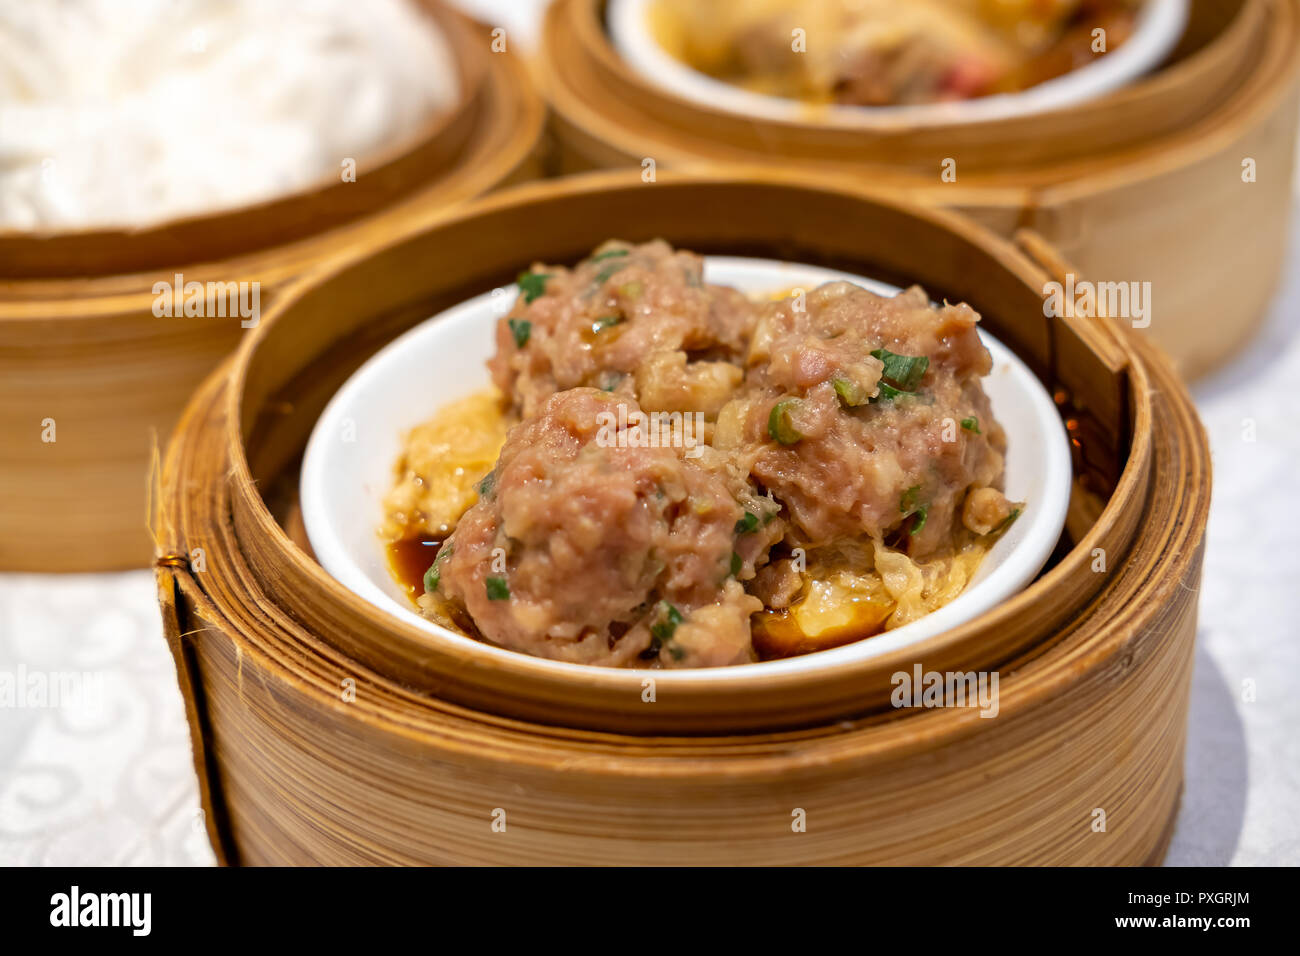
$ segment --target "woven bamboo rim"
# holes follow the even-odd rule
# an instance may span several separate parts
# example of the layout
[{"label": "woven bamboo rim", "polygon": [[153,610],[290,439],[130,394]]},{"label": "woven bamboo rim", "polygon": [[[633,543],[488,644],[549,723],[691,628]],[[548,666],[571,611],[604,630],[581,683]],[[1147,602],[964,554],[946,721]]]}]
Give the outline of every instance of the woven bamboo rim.
[{"label": "woven bamboo rim", "polygon": [[[954,215],[904,206],[860,188],[806,185],[790,173],[750,170],[663,177],[656,185],[619,173],[523,187],[479,201],[367,256],[349,258],[294,286],[235,357],[196,394],[174,436],[164,469],[158,531],[160,599],[188,705],[213,840],[227,862],[931,862],[1146,863],[1162,855],[1177,803],[1209,482],[1209,451],[1189,400],[1167,363],[1137,338],[1107,325],[1042,318],[1041,288],[1064,264],[1030,233],[1015,246]],[[993,330],[1055,384],[1076,438],[1077,479],[1066,552],[1030,590],[979,620],[905,653],[808,686],[771,679],[745,690],[660,685],[657,703],[647,707],[626,674],[590,668],[583,683],[550,682],[531,658],[455,657],[403,622],[382,617],[330,580],[293,539],[291,488],[307,431],[333,390],[373,349],[435,310],[509,277],[520,261],[575,257],[608,233],[664,236],[687,247],[780,256],[924,282],[934,294],[973,301]],[[971,710],[894,711],[887,703],[890,673],[919,662],[931,670],[998,668],[1001,715],[987,721]],[[790,838],[795,807],[823,824]],[[1110,573],[1090,572],[1095,547],[1106,548]],[[490,829],[495,808],[510,815],[509,837]],[[1108,831],[1093,833],[1090,813],[1106,810]],[[203,548],[204,571],[193,569],[194,548]],[[340,699],[351,680],[356,700]]]},{"label": "woven bamboo rim", "polygon": [[[561,169],[574,170],[639,164],[649,157],[662,166],[704,162],[770,162],[798,166],[814,177],[841,176],[891,189],[914,201],[952,206],[1007,237],[1026,227],[1041,234],[1094,278],[1150,280],[1166,321],[1153,323],[1149,333],[1191,378],[1223,364],[1253,337],[1277,283],[1290,208],[1290,179],[1297,122],[1297,78],[1300,73],[1300,4],[1295,0],[1194,0],[1188,29],[1166,68],[1108,97],[1051,113],[987,123],[914,128],[894,122],[866,122],[848,129],[744,119],[680,99],[644,80],[618,58],[603,30],[603,0],[557,0],[546,19],[539,71],[551,104]],[[1246,156],[1258,161],[1259,180],[1245,187],[1240,165]],[[956,160],[957,181],[940,181],[941,163]]]},{"label": "woven bamboo rim", "polygon": [[[373,247],[446,207],[502,184],[538,175],[544,109],[519,58],[491,52],[488,30],[429,1],[461,57],[464,99],[454,111],[434,123],[417,146],[371,165],[362,157],[357,182],[325,186],[306,195],[130,234],[90,233],[35,237],[0,236],[0,438],[8,451],[0,475],[0,569],[42,571],[108,570],[146,565],[153,547],[147,529],[146,490],[152,445],[167,436],[195,385],[238,344],[243,331],[238,318],[155,318],[153,284],[181,272],[187,281],[259,282],[264,312],[286,283],[349,249]],[[57,424],[57,442],[42,442],[42,422],[49,417]]]}]

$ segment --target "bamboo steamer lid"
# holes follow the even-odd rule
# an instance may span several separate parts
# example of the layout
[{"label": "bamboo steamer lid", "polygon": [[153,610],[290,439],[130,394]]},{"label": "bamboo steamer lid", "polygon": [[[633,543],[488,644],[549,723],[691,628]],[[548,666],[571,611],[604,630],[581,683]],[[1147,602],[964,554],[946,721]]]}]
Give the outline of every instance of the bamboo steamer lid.
[{"label": "bamboo steamer lid", "polygon": [[[287,289],[260,326],[194,396],[174,434],[160,478],[158,578],[165,623],[188,708],[210,835],[228,863],[1156,863],[1165,852],[1178,802],[1210,476],[1207,442],[1187,395],[1167,362],[1142,339],[1108,321],[1044,317],[1043,285],[1070,268],[1032,232],[1008,242],[967,219],[846,184],[810,184],[795,171],[715,169],[642,179],[619,171],[519,187],[453,210],[377,250],[336,260]],[[684,248],[819,263],[896,282],[920,281],[934,297],[968,301],[1053,390],[1073,440],[1075,479],[1067,530],[1049,569],[1025,592],[972,622],[906,650],[820,677],[681,682],[660,671],[654,704],[642,700],[644,672],[591,668],[560,677],[534,658],[468,651],[376,610],[329,578],[308,554],[294,508],[298,460],[319,412],[339,385],[373,351],[428,315],[502,282],[533,261],[571,261],[612,235],[638,241],[659,235]],[[999,715],[987,720],[971,709],[893,709],[891,675],[918,665],[928,671],[987,670],[1000,674]]]},{"label": "bamboo steamer lid", "polygon": [[344,183],[338,175],[308,191],[268,202],[142,229],[54,233],[0,233],[0,439],[6,450],[0,477],[0,570],[89,571],[145,566],[153,547],[147,531],[148,472],[152,448],[169,433],[192,390],[242,338],[241,318],[155,317],[155,282],[172,285],[178,273],[187,282],[257,282],[263,311],[293,279],[346,249],[370,246],[447,206],[502,184],[537,175],[544,110],[519,59],[491,52],[489,31],[431,0],[419,0],[446,34],[457,56],[462,96],[453,109],[432,119],[409,140],[358,161],[356,181]]},{"label": "bamboo steamer lid", "polygon": [[[617,56],[603,28],[604,0],[556,0],[546,19],[539,70],[549,102],[561,168],[573,170],[644,163],[769,162],[801,167],[809,176],[841,176],[887,188],[912,200],[957,208],[1007,237],[1024,228],[1034,229],[1093,280],[1152,282],[1153,321],[1146,331],[1188,377],[1200,376],[1228,360],[1254,336],[1277,286],[1291,205],[1291,174],[1300,108],[1300,2],[1296,0],[1193,0],[1187,30],[1165,67],[1113,94],[1062,110],[993,122],[919,127],[892,120],[843,127],[750,119],[682,99],[645,80]],[[941,181],[944,162],[955,161],[956,181]],[[1257,181],[1243,182],[1243,162],[1253,161]]]}]

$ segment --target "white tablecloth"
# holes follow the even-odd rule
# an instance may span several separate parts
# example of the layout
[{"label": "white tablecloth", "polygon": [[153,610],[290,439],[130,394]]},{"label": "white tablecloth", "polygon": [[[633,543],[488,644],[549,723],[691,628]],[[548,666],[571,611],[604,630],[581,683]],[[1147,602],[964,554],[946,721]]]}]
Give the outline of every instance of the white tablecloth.
[{"label": "white tablecloth", "polygon": [[188,731],[171,655],[162,633],[153,574],[147,570],[124,573],[68,576],[0,574],[0,672],[93,675],[100,681],[70,707],[0,708],[0,865],[211,864],[215,860],[202,824]]}]

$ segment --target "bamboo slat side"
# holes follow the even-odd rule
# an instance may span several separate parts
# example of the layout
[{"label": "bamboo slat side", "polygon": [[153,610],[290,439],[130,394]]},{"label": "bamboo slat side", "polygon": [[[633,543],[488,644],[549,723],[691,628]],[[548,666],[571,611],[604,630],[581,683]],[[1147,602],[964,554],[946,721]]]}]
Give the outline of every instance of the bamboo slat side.
[{"label": "bamboo slat side", "polygon": [[[331,393],[372,350],[420,318],[515,274],[524,262],[576,259],[611,234],[627,235],[628,223],[640,231],[630,238],[664,236],[687,248],[755,254],[834,265],[884,278],[923,282],[933,295],[975,304],[992,330],[1053,381],[1052,321],[1043,316],[1041,293],[1046,275],[1004,242],[944,212],[903,208],[869,191],[809,187],[785,172],[748,170],[743,180],[725,171],[668,177],[653,185],[619,172],[526,187],[483,201],[369,257],[352,260],[286,294],[283,305],[243,347],[231,375],[223,454],[229,463],[229,509],[255,594],[270,594],[282,588],[311,597],[293,610],[307,632],[330,635],[348,655],[413,685],[481,706],[493,699],[509,700],[519,716],[563,721],[608,720],[611,726],[633,726],[646,719],[635,674],[601,669],[581,681],[561,681],[531,657],[496,654],[466,663],[460,653],[407,622],[377,618],[372,607],[338,586],[290,539],[261,496],[280,481]],[[712,721],[733,726],[776,720],[813,720],[875,705],[884,686],[870,679],[897,668],[889,655],[841,671],[829,687],[789,678],[777,688],[720,694],[710,681],[693,681],[670,696],[653,717],[660,726],[671,712],[687,726],[707,697]],[[1032,626],[1017,622],[1015,600],[973,641],[959,631],[927,647],[931,655],[968,663],[971,649],[1008,656],[1038,638]],[[1145,438],[1129,447],[1111,446],[1102,457],[1131,462],[1125,487],[1140,493],[1148,479],[1149,451]],[[1099,530],[1112,554],[1125,553],[1134,527],[1122,509]],[[1084,605],[1090,595],[1085,590],[1045,606],[1062,622]],[[1127,374],[1096,360],[1073,370],[1107,378]],[[541,234],[528,228],[528,223],[561,223]],[[432,260],[442,265],[435,274],[421,265]]]},{"label": "bamboo slat side", "polygon": [[[518,722],[417,695],[297,632],[273,607],[254,607],[223,579],[230,527],[211,526],[208,572],[163,568],[163,580],[178,582],[175,631],[190,645],[198,683],[182,689],[205,703],[210,791],[220,798],[210,816],[237,863],[824,863],[1137,864],[1159,861],[1178,799],[1208,490],[1208,455],[1203,434],[1170,368],[1150,353],[1156,492],[1133,506],[1144,516],[1130,561],[1112,566],[1102,596],[1059,638],[1003,670],[999,717],[944,710],[877,715],[794,731],[711,737],[630,737]],[[168,484],[186,483],[197,443],[209,442],[223,405],[216,381],[191,416],[170,454]],[[201,481],[195,499],[171,499],[171,533],[197,518],[206,524],[221,495]],[[789,831],[794,808],[808,813],[808,833]],[[506,834],[491,831],[492,813],[507,813]],[[1092,830],[1095,810],[1106,811],[1106,833]],[[342,688],[354,680],[357,699],[344,703]]]},{"label": "bamboo slat side", "polygon": [[[788,172],[750,170],[670,176],[650,185],[617,173],[518,188],[441,215],[375,251],[338,260],[287,292],[276,311],[193,399],[167,450],[159,522],[160,595],[191,716],[211,833],[225,862],[253,864],[500,863],[844,863],[1139,864],[1157,862],[1167,846],[1178,801],[1210,479],[1207,439],[1171,366],[1145,342],[1118,325],[1065,323],[1042,315],[1042,284],[1066,262],[1030,232],[1014,246],[954,215],[899,204],[870,190],[810,186]],[[646,706],[627,674],[592,667],[579,685],[556,682],[534,658],[447,651],[405,623],[379,615],[329,579],[287,535],[271,499],[297,481],[296,455],[328,394],[369,351],[427,313],[513,274],[521,261],[578,257],[605,236],[613,222],[709,249],[809,258],[862,272],[917,278],[977,302],[994,330],[1066,392],[1062,411],[1094,410],[1092,436],[1122,468],[1113,486],[1079,492],[1067,551],[1030,589],[974,622],[878,663],[811,680],[757,677],[745,685],[663,694]],[[999,715],[988,720],[971,709],[898,710],[888,705],[892,671],[995,670],[1000,677]],[[1100,412],[1116,388],[1124,390],[1123,415]],[[791,831],[792,812],[807,813],[807,833]],[[493,815],[505,812],[506,832],[493,832]]]}]

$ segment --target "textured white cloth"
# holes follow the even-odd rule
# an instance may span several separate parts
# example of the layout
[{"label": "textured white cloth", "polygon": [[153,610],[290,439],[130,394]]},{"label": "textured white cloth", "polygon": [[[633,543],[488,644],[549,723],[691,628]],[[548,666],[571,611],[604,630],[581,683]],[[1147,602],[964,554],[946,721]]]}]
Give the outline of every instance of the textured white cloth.
[{"label": "textured white cloth", "polygon": [[147,571],[95,575],[0,575],[0,673],[35,675],[64,674],[76,679],[89,672],[97,685],[67,706],[53,707],[28,691],[20,706],[0,706],[0,865],[128,865],[211,864],[214,860],[200,813],[189,736],[173,663],[162,632],[153,574]]}]

